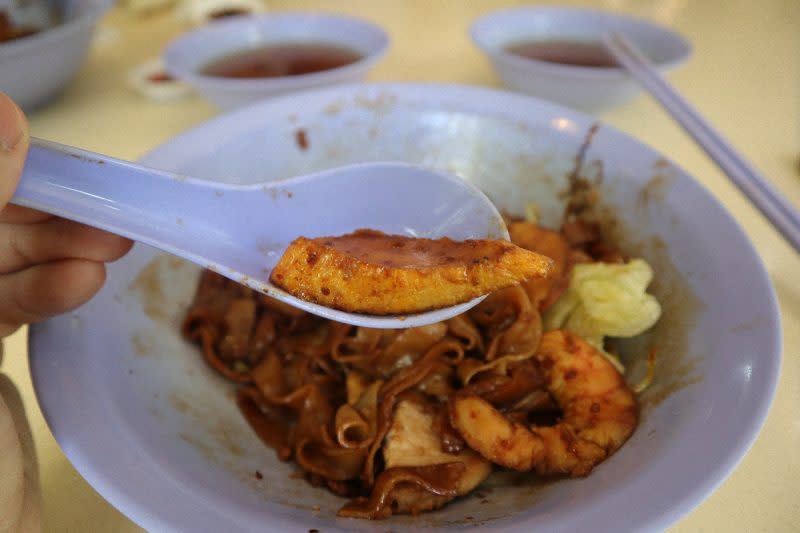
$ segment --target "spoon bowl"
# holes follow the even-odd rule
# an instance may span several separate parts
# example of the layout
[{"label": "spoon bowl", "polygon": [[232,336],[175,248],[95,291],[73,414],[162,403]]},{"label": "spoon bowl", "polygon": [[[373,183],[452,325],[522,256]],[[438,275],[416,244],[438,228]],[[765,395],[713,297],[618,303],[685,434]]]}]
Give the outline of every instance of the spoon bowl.
[{"label": "spoon bowl", "polygon": [[157,170],[60,144],[34,139],[13,203],[34,208],[134,239],[184,258],[291,305],[329,319],[361,326],[384,328],[414,327],[441,321],[461,313],[478,303],[482,297],[451,307],[405,316],[380,316],[349,313],[298,299],[270,283],[268,276],[290,242],[301,235],[310,238],[343,234],[364,228],[413,237],[465,239],[509,239],[501,215],[482,192],[462,179],[402,163],[363,163],[256,185],[227,185]]}]

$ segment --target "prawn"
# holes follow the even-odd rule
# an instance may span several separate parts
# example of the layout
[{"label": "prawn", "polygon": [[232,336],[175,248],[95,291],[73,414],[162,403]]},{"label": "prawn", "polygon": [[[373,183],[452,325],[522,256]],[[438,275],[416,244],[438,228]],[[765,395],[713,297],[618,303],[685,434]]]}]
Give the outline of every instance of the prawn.
[{"label": "prawn", "polygon": [[632,434],[638,422],[638,409],[634,394],[625,382],[622,376],[598,350],[581,338],[567,331],[555,330],[544,334],[535,356],[544,374],[545,387],[563,412],[561,419],[554,426],[531,426],[510,420],[487,401],[475,395],[455,396],[449,406],[451,423],[470,447],[492,462],[518,471],[534,471],[542,475],[586,476],[598,464],[614,453]]}]

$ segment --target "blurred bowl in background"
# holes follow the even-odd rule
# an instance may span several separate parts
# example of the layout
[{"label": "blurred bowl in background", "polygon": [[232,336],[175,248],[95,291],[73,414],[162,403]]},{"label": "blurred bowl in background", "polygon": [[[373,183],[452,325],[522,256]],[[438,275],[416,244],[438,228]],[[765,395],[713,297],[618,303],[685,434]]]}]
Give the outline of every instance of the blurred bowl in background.
[{"label": "blurred bowl in background", "polygon": [[[239,107],[268,97],[289,92],[362,80],[375,63],[386,53],[389,45],[388,34],[377,25],[354,17],[329,14],[300,12],[236,17],[221,20],[182,35],[169,45],[164,55],[165,66],[171,75],[188,83],[214,104],[223,109]],[[233,68],[237,65],[249,71],[225,74],[209,74],[209,65],[223,66],[227,63]],[[265,66],[270,49],[273,57],[278,55],[284,58],[283,71],[274,68],[267,75]],[[351,59],[338,65],[321,56],[338,51],[352,53]],[[305,54],[313,53],[309,47],[316,48],[321,57],[291,58],[291,47],[305,48]],[[264,55],[257,60],[251,55],[248,67],[245,63],[243,54],[258,54],[260,50]],[[309,68],[314,62],[320,67],[325,63],[329,63],[327,67],[316,69]],[[300,66],[296,71],[292,71],[292,64]]]},{"label": "blurred bowl in background", "polygon": [[620,31],[637,44],[661,72],[665,72],[685,62],[691,54],[691,46],[687,40],[675,32],[645,20],[601,10],[557,7],[518,7],[493,12],[478,19],[471,25],[470,32],[473,41],[488,57],[496,73],[507,87],[517,91],[541,97],[585,111],[597,112],[625,103],[641,92],[639,85],[617,66],[602,44],[602,36],[609,31]]},{"label": "blurred bowl in background", "polygon": [[61,0],[53,3],[60,14],[60,22],[56,25],[28,36],[0,43],[0,90],[16,101],[24,110],[29,111],[47,102],[59,93],[72,79],[86,58],[93,33],[99,18],[110,5],[109,0]]}]

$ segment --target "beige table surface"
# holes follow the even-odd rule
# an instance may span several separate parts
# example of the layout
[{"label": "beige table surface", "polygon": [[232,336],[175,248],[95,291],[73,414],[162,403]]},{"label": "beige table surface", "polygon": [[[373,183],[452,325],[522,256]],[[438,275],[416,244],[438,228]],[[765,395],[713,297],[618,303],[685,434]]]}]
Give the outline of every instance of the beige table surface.
[{"label": "beige table surface", "polygon": [[[670,76],[675,85],[800,208],[800,2],[794,0],[606,0],[593,3],[670,24],[692,40],[695,52],[690,62]],[[698,149],[649,97],[643,96],[628,105],[602,115],[601,119],[630,133],[664,153],[694,175],[726,205],[756,244],[777,289],[784,329],[784,361],[777,396],[760,437],[732,475],[707,500],[674,526],[673,531],[800,531],[800,264],[800,260]],[[170,11],[144,18],[118,8],[107,15],[85,66],[61,99],[31,115],[32,134],[133,160],[176,134],[215,115],[217,111],[196,96],[168,105],[147,101],[126,88],[125,72],[145,59],[159,54],[167,41],[184,29]],[[470,43],[465,30],[476,16],[512,2],[488,1],[375,1],[371,0],[307,1],[269,1],[270,9],[320,9],[361,15],[386,27],[393,38],[390,52],[371,74],[370,80],[416,80],[494,86],[498,83],[485,60]],[[28,374],[25,330],[6,339],[3,367],[20,388],[32,426],[40,465],[46,531],[136,531],[140,530],[102,498],[79,475],[58,448],[39,411]]]}]

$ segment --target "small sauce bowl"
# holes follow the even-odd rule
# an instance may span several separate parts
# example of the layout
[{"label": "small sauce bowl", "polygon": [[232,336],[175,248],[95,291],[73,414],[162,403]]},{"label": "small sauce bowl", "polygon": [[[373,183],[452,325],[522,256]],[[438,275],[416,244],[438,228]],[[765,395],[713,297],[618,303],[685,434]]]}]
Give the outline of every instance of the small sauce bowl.
[{"label": "small sauce bowl", "polygon": [[[99,19],[110,6],[110,0],[53,0],[44,6],[55,10],[60,20],[55,24],[27,36],[0,43],[0,92],[6,93],[27,112],[31,111],[49,102],[59,94],[75,76],[87,57],[91,41]],[[20,9],[27,6],[20,2]],[[26,7],[36,8],[35,4]]]},{"label": "small sauce bowl", "polygon": [[496,73],[506,86],[517,91],[537,96],[585,111],[598,112],[627,102],[641,92],[640,86],[620,68],[606,64],[602,39],[606,32],[619,31],[635,42],[662,72],[673,69],[687,60],[691,53],[691,46],[687,40],[673,31],[648,21],[607,11],[590,9],[553,7],[521,7],[495,11],[476,20],[469,29],[473,42],[488,56]]},{"label": "small sauce bowl", "polygon": [[[353,17],[329,14],[298,12],[234,17],[217,21],[182,35],[167,47],[164,56],[165,69],[174,77],[187,83],[221,109],[236,108],[269,97],[290,92],[331,85],[360,81],[389,48],[389,38],[385,31],[375,24]],[[285,47],[296,45],[349,49],[358,56],[355,60],[344,65],[308,73],[267,77],[236,78],[209,74],[206,70],[208,66],[226,58],[234,60],[241,54],[271,47]]]}]

